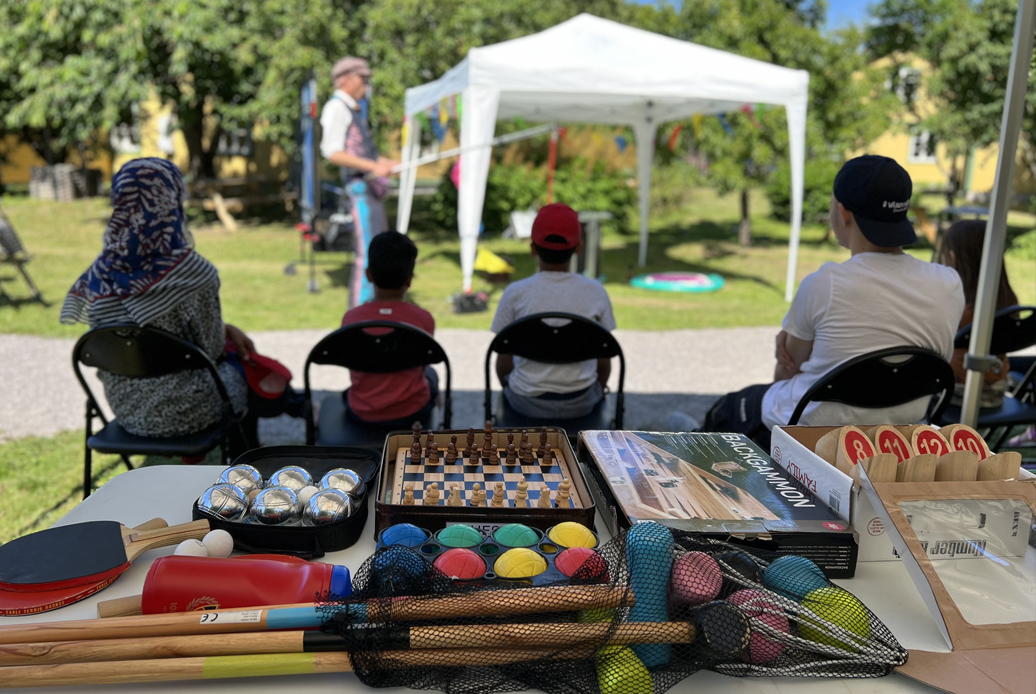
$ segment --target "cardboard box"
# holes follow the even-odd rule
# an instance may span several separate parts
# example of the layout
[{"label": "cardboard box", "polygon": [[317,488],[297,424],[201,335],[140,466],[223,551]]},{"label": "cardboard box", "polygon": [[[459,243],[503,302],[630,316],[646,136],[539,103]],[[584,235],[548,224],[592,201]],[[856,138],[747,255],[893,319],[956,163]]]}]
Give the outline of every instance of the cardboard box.
[{"label": "cardboard box", "polygon": [[613,533],[638,521],[652,520],[667,526],[783,553],[801,554],[815,561],[829,577],[846,578],[854,576],[857,544],[852,531],[846,523],[787,474],[748,438],[738,434],[702,434],[617,431],[582,431],[578,447],[579,459],[588,466],[587,480],[601,501],[602,515],[610,522]]},{"label": "cardboard box", "polygon": [[[885,526],[866,495],[862,495],[852,479],[822,459],[813,452],[819,439],[828,432],[839,427],[775,427],[772,432],[771,458],[854,528],[859,538],[859,561],[899,561],[900,557],[888,535]],[[981,554],[981,541],[965,537],[949,537],[934,528],[918,528],[919,539],[933,559],[971,558]],[[1015,519],[990,515],[983,521],[994,526],[999,523],[1004,529],[1005,536],[1010,533]],[[1015,549],[1023,554],[1029,537],[1016,534]],[[1020,478],[1034,478],[1031,473],[1022,469]]]}]

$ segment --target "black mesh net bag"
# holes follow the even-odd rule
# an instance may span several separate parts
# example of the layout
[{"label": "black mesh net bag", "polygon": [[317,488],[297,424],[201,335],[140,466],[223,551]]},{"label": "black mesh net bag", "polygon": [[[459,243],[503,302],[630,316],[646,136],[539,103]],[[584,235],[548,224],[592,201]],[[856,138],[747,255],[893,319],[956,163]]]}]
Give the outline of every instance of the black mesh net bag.
[{"label": "black mesh net bag", "polygon": [[884,676],[906,661],[906,653],[883,623],[853,595],[829,582],[813,562],[798,556],[764,552],[669,529],[655,523],[640,523],[596,550],[568,580],[541,585],[511,580],[453,581],[414,550],[398,545],[378,549],[354,574],[354,593],[346,600],[323,600],[324,630],[341,637],[359,680],[374,687],[404,687],[476,694],[539,689],[552,694],[659,694],[702,667],[731,676],[783,676],[859,678]]}]

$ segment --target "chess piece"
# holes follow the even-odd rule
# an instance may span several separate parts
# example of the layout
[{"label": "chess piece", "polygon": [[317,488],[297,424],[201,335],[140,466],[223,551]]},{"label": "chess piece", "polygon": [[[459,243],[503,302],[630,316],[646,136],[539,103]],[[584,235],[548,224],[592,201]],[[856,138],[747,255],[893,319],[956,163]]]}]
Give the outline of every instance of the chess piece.
[{"label": "chess piece", "polygon": [[469,428],[466,437],[466,447],[464,451],[464,457],[468,458],[472,458],[477,450],[475,444],[475,436],[473,428]]},{"label": "chess piece", "polygon": [[451,465],[455,463],[457,459],[457,452],[455,443],[456,437],[454,436],[452,441],[447,445],[447,450],[445,456],[445,462],[447,465]]},{"label": "chess piece", "polygon": [[[427,463],[430,465],[437,465],[439,462],[439,456],[437,442],[436,444],[433,439],[427,446],[426,451]],[[429,434],[429,438],[431,438],[432,434]]]},{"label": "chess piece", "polygon": [[507,434],[507,438],[508,444],[513,444],[514,442],[514,434],[515,433],[511,432]]},{"label": "chess piece", "polygon": [[514,443],[509,443],[507,447],[505,459],[505,464],[510,465],[516,465],[517,459]]},{"label": "chess piece", "polygon": [[504,483],[498,481],[495,485],[491,505],[495,507],[501,507],[505,506],[506,498]]},{"label": "chess piece", "polygon": [[539,508],[552,508],[550,489],[545,484],[540,490],[538,505]]},{"label": "chess piece", "polygon": [[483,507],[487,507],[487,495],[485,490],[479,490],[478,497],[476,502],[476,506]]},{"label": "chess piece", "polygon": [[481,487],[480,483],[475,483],[473,486],[471,495],[469,499],[469,505],[473,507],[478,506],[480,497]]},{"label": "chess piece", "polygon": [[522,463],[525,465],[532,465],[535,461],[531,445],[524,448],[522,455]]},{"label": "chess piece", "polygon": [[438,506],[439,497],[438,484],[433,482],[425,490],[423,497],[423,504],[427,505]]},{"label": "chess piece", "polygon": [[432,431],[428,431],[426,439],[426,448],[432,445],[435,441],[434,432]]},{"label": "chess piece", "polygon": [[409,482],[404,485],[404,496],[402,500],[402,505],[415,505],[414,492],[414,487],[413,483]]},{"label": "chess piece", "polygon": [[490,421],[486,421],[484,428],[484,437],[482,449],[484,454],[490,447],[493,443],[493,437],[492,426]]},{"label": "chess piece", "polygon": [[569,480],[565,479],[560,482],[558,488],[555,500],[557,508],[569,508],[569,503],[571,484]]},{"label": "chess piece", "polygon": [[539,435],[539,446],[536,452],[538,456],[542,458],[544,455],[545,447],[547,444],[548,436],[546,427],[541,427]]},{"label": "chess piece", "polygon": [[527,508],[527,494],[528,484],[523,475],[517,483],[517,489],[514,504],[514,508]]},{"label": "chess piece", "polygon": [[493,444],[489,446],[488,463],[491,465],[498,465],[500,460],[498,450],[496,445]]},{"label": "chess piece", "polygon": [[421,428],[419,423],[415,423],[412,430],[413,441],[411,447],[411,462],[415,464],[419,464],[422,457],[422,448],[420,440],[420,436]]},{"label": "chess piece", "polygon": [[528,430],[524,429],[523,428],[521,438],[521,443],[522,447],[529,447],[529,443]]},{"label": "chess piece", "polygon": [[549,443],[544,445],[544,453],[540,464],[547,467],[552,466],[554,458],[554,453]]},{"label": "chess piece", "polygon": [[458,485],[452,483],[449,496],[446,501],[446,504],[450,506],[462,506],[462,499],[460,494]]}]

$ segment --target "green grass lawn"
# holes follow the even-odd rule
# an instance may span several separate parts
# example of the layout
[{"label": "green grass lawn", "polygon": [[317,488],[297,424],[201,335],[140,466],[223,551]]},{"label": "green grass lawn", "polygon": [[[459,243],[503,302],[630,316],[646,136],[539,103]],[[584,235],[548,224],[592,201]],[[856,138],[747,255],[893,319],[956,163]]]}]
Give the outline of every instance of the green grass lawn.
[{"label": "green grass lawn", "polygon": [[[607,230],[603,240],[602,269],[620,328],[652,330],[778,324],[785,313],[784,284],[786,272],[788,225],[768,218],[768,204],[761,194],[752,197],[754,247],[740,249],[731,231],[738,218],[736,196],[719,197],[709,189],[696,189],[683,209],[654,215],[646,269],[636,267],[638,238]],[[202,218],[192,223],[198,250],[218,267],[222,282],[221,294],[225,319],[247,330],[335,328],[345,308],[349,257],[340,253],[318,254],[319,294],[308,294],[306,268],[291,276],[283,274],[284,266],[298,255],[298,241],[290,221],[246,221],[237,232],[228,232]],[[33,258],[28,269],[50,303],[49,307],[19,300],[27,294],[19,276],[10,266],[0,266],[0,284],[16,301],[14,306],[0,304],[0,331],[70,337],[81,334],[83,326],[62,326],[57,322],[61,303],[69,287],[99,252],[108,206],[104,198],[60,204],[7,196],[2,204]],[[454,315],[447,297],[460,288],[459,242],[455,233],[430,224],[418,204],[412,228],[420,253],[411,299],[433,313],[440,327],[488,328],[502,287],[476,277],[475,288],[491,292],[489,313]],[[684,295],[655,292],[629,287],[631,273],[680,270],[719,274],[727,281],[722,290],[710,294]],[[799,280],[825,263],[847,259],[848,252],[825,240],[822,226],[804,226],[797,273]],[[1029,259],[1008,251],[1007,269],[1021,301],[1036,302],[1036,265]],[[483,242],[487,248],[510,259],[517,270],[514,279],[531,275],[535,267],[526,243],[492,237]],[[1011,240],[1034,228],[1032,215],[1011,213]],[[914,253],[928,260],[931,250],[920,246]]]}]

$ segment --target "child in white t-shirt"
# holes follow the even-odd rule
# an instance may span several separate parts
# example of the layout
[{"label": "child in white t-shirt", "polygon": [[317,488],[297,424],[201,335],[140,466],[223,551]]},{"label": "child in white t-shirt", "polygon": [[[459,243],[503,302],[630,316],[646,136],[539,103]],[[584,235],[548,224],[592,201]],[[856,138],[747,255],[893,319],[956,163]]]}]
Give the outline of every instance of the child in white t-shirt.
[{"label": "child in white t-shirt", "polygon": [[[953,351],[953,339],[965,304],[961,279],[952,268],[925,262],[903,252],[902,247],[917,240],[907,216],[913,186],[908,173],[891,158],[867,155],[846,162],[836,177],[830,212],[830,225],[840,245],[852,251],[850,259],[842,263],[827,263],[803,280],[776,338],[777,365],[773,383],[753,386],[721,398],[707,414],[703,430],[743,432],[768,450],[772,426],[787,424],[796,405],[809,388],[835,367],[855,357],[883,348],[914,346],[930,349],[949,358]],[[837,403],[810,403],[798,423],[820,425],[907,423],[922,420],[930,398],[926,397],[891,408],[861,409]]]},{"label": "child in white t-shirt", "polygon": [[[611,331],[616,327],[608,294],[601,283],[569,271],[571,256],[581,248],[581,229],[577,213],[567,205],[556,203],[541,208],[534,222],[532,232],[532,253],[538,259],[539,272],[531,277],[512,283],[504,292],[499,302],[491,330],[498,333],[516,320],[532,314],[547,312],[565,312],[589,318]],[[608,358],[568,364],[548,364],[529,360],[510,354],[498,354],[496,369],[510,407],[527,417],[568,419],[586,416],[603,398],[611,366]]]}]

